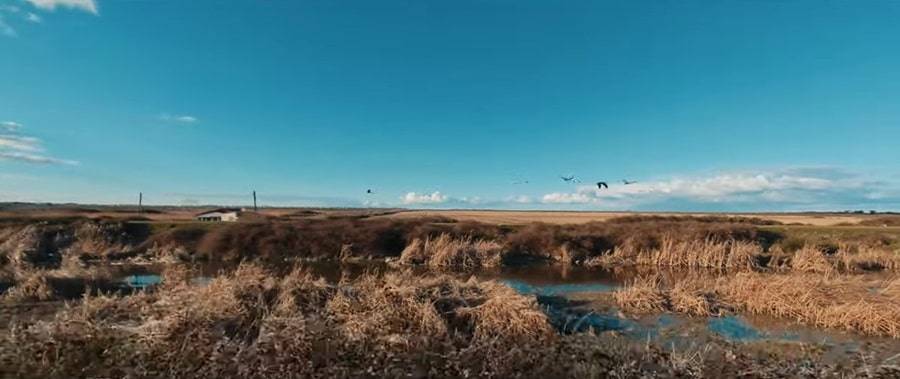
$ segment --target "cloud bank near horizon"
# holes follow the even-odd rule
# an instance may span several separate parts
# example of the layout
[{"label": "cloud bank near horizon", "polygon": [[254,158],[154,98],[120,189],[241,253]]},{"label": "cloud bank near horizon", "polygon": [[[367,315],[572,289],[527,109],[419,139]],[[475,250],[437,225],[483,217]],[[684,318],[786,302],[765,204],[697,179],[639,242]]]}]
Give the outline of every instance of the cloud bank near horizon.
[{"label": "cloud bank near horizon", "polygon": [[575,186],[572,190],[533,194],[515,194],[498,199],[458,198],[438,192],[429,194],[407,193],[401,200],[403,206],[435,208],[586,210],[683,211],[784,211],[847,210],[851,209],[896,210],[900,208],[900,176],[895,176],[894,180],[875,180],[861,173],[837,167],[796,167],[779,169],[734,171],[694,175],[675,175],[628,184],[610,182],[609,189],[598,189],[594,183]]},{"label": "cloud bank near horizon", "polygon": [[9,121],[4,121],[0,123],[0,161],[11,161],[34,164],[57,164],[78,165],[76,161],[61,159],[45,155],[45,149],[40,139],[22,133],[23,125],[17,122]]},{"label": "cloud bank near horizon", "polygon": [[572,191],[546,193],[541,198],[541,204],[581,205],[605,209],[650,209],[673,208],[788,210],[839,209],[859,207],[896,208],[900,202],[900,184],[893,182],[872,180],[859,173],[837,168],[820,167],[730,172],[701,176],[680,176],[625,185],[619,184],[602,190],[590,185],[579,186]]}]

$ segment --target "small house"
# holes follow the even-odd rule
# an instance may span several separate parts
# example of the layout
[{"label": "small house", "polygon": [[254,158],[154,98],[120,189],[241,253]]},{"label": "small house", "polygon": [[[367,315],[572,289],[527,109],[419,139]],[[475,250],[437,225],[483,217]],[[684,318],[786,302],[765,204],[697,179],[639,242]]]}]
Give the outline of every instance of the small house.
[{"label": "small house", "polygon": [[214,222],[236,222],[240,217],[241,213],[241,209],[231,208],[222,208],[201,213],[196,215],[195,218],[197,221]]}]

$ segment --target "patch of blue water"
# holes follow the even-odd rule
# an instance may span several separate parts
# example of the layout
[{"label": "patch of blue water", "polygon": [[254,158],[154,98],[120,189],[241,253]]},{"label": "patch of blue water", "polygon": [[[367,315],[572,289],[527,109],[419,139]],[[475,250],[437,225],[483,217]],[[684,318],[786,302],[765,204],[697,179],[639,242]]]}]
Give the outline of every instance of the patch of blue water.
[{"label": "patch of blue water", "polygon": [[[797,333],[786,331],[774,332],[776,331],[763,331],[756,328],[747,323],[743,318],[736,316],[729,316],[718,318],[711,318],[708,322],[708,329],[713,332],[731,341],[753,341],[762,339],[784,341],[799,341],[807,339]],[[818,342],[825,343],[831,339],[824,337]]]},{"label": "patch of blue water", "polygon": [[761,332],[747,323],[744,319],[736,316],[727,316],[725,317],[711,318],[708,322],[708,329],[713,332],[729,340],[736,341],[750,341],[762,339],[767,337],[765,333]]},{"label": "patch of blue water", "polygon": [[139,275],[130,275],[124,278],[123,277],[123,282],[130,287],[143,289],[144,288],[161,283],[161,276],[156,274],[141,274]]},{"label": "patch of blue water", "polygon": [[561,284],[533,285],[519,280],[509,279],[501,280],[501,282],[512,288],[521,294],[528,295],[553,296],[559,296],[572,293],[587,292],[612,292],[616,287],[606,284],[596,283],[579,283]]}]

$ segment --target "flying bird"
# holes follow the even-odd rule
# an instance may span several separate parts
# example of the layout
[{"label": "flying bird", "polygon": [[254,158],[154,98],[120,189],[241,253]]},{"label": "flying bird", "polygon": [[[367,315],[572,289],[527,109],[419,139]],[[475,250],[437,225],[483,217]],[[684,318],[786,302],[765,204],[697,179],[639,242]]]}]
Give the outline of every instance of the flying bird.
[{"label": "flying bird", "polygon": [[564,181],[568,183],[580,183],[580,180],[574,175],[571,175],[567,176],[560,176],[560,178]]},{"label": "flying bird", "polygon": [[631,181],[624,179],[623,178],[622,182],[624,185],[628,185],[637,183],[637,181]]},{"label": "flying bird", "polygon": [[374,191],[371,189],[367,189],[366,192],[368,194],[374,194]]},{"label": "flying bird", "polygon": [[513,181],[512,184],[514,185],[525,184],[529,184],[529,181],[527,180],[523,180],[519,181]]},{"label": "flying bird", "polygon": [[605,188],[608,189],[608,187],[607,183],[603,182],[597,182],[597,185],[598,189],[602,189],[601,190]]}]

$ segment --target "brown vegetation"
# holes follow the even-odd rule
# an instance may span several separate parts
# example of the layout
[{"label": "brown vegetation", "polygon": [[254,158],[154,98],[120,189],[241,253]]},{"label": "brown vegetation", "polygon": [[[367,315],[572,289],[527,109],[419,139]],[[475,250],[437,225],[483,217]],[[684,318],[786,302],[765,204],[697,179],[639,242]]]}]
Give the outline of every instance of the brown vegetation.
[{"label": "brown vegetation", "polygon": [[877,247],[843,244],[833,253],[829,254],[827,250],[808,245],[795,252],[789,259],[791,270],[804,272],[833,273],[837,272],[846,273],[854,273],[872,271],[900,271],[900,252],[895,252],[883,247]]},{"label": "brown vegetation", "polygon": [[711,316],[720,315],[724,312],[723,305],[716,302],[713,294],[704,286],[700,280],[677,280],[669,289],[664,283],[662,277],[655,275],[637,277],[620,289],[613,293],[613,297],[617,304],[625,311],[635,313],[647,313],[674,312],[687,314],[695,316]]},{"label": "brown vegetation", "polygon": [[620,290],[614,293],[614,299],[624,310],[634,312],[669,311],[700,315],[718,314],[717,310],[726,309],[786,318],[818,327],[843,329],[870,335],[900,338],[900,299],[897,288],[897,279],[885,280],[868,279],[861,276],[807,274],[792,273],[786,274],[771,274],[751,272],[743,272],[732,276],[721,277],[713,281],[689,276],[664,285],[658,277],[642,277]]},{"label": "brown vegetation", "polygon": [[282,279],[254,265],[243,265],[233,272],[216,278],[206,286],[192,286],[181,281],[184,271],[166,274],[174,283],[165,283],[154,292],[143,292],[129,296],[92,296],[64,309],[50,321],[14,322],[0,334],[0,376],[56,378],[81,377],[141,378],[160,377],[198,378],[389,377],[643,377],[732,377],[750,372],[763,377],[810,375],[821,377],[843,377],[890,374],[891,366],[869,365],[861,359],[848,366],[827,366],[808,354],[792,359],[771,355],[759,357],[727,344],[679,352],[642,344],[639,348],[615,336],[586,334],[557,335],[533,297],[525,297],[496,282],[461,281],[446,276],[416,277],[407,274],[367,275],[352,281],[329,286],[300,267]]},{"label": "brown vegetation", "polygon": [[423,240],[418,238],[414,239],[401,253],[400,262],[406,264],[422,264],[436,268],[456,268],[461,269],[481,267],[491,267],[500,266],[503,250],[501,245],[493,241],[463,237],[455,238],[448,234],[444,233],[435,238],[427,237]]},{"label": "brown vegetation", "polygon": [[754,242],[731,240],[720,241],[713,238],[708,238],[704,240],[694,240],[680,241],[670,234],[662,238],[660,246],[656,248],[641,248],[639,244],[629,242],[614,249],[609,254],[598,256],[591,260],[588,264],[609,266],[618,265],[639,265],[677,267],[708,268],[751,269],[758,268],[762,248]]}]

